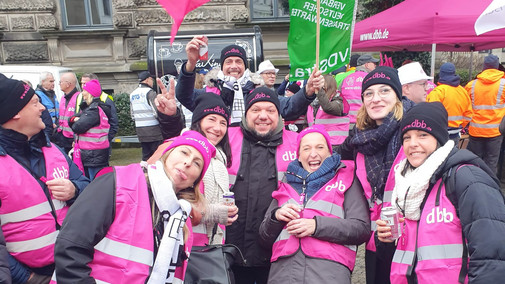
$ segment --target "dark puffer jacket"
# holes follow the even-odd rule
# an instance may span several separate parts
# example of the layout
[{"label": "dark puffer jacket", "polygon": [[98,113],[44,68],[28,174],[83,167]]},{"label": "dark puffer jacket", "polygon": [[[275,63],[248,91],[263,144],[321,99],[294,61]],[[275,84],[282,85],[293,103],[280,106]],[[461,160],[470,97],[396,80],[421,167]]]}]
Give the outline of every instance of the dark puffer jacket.
[{"label": "dark puffer jacket", "polygon": [[[75,134],[83,134],[93,127],[98,126],[100,123],[99,108],[101,108],[110,119],[111,115],[110,108],[106,103],[101,102],[99,98],[94,98],[91,104],[87,107],[85,103],[81,104],[82,112],[76,115],[69,120],[69,125]],[[108,165],[109,157],[109,147],[104,149],[90,150],[81,150],[81,156],[82,162],[85,167],[100,167]],[[76,121],[74,121],[76,117],[80,118]]]}]

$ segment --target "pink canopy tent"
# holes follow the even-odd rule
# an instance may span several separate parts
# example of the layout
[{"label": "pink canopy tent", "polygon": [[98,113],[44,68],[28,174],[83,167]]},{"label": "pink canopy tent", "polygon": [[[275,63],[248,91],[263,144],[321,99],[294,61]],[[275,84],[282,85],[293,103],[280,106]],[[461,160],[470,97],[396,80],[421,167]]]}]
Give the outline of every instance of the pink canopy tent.
[{"label": "pink canopy tent", "polygon": [[477,36],[474,26],[476,21],[493,0],[406,0],[398,5],[355,24],[352,50],[358,51],[432,51],[435,43],[437,51],[462,51],[481,50],[505,47],[505,29],[497,29]]}]

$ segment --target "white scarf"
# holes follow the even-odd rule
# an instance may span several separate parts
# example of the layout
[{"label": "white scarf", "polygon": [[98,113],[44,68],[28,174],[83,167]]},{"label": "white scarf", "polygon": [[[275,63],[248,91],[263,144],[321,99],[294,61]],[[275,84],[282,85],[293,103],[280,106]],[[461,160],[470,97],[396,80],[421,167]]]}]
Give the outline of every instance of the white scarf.
[{"label": "white scarf", "polygon": [[401,173],[405,167],[407,159],[402,160],[396,168],[395,166],[395,186],[392,195],[392,205],[394,206],[400,211],[404,210],[404,217],[410,220],[419,220],[421,214],[420,209],[421,204],[423,201],[429,185],[429,182],[433,174],[446,159],[454,146],[454,141],[449,140],[446,144],[435,151],[428,157],[422,165],[412,170],[412,169],[407,170],[404,177]]},{"label": "white scarf", "polygon": [[244,97],[242,88],[250,79],[250,72],[247,68],[242,76],[242,77],[237,80],[235,77],[229,76],[225,76],[223,72],[219,70],[218,78],[224,81],[224,86],[234,91],[234,96],[231,114],[230,120],[230,124],[234,123],[241,122],[245,110]]},{"label": "white scarf", "polygon": [[153,197],[160,212],[168,212],[163,214],[164,220],[164,233],[162,238],[151,274],[147,283],[151,284],[172,283],[174,279],[174,273],[167,274],[170,271],[175,271],[175,266],[179,253],[179,247],[184,244],[183,229],[188,215],[191,210],[191,204],[185,200],[178,200],[175,193],[172,183],[165,173],[163,165],[161,161],[157,161],[154,165],[149,165],[147,169]]}]

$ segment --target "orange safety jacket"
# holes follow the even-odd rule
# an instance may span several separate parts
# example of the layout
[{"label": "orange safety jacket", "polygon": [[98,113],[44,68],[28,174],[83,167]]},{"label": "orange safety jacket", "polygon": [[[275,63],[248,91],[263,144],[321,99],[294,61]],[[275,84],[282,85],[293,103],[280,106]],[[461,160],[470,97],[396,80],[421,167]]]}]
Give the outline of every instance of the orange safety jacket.
[{"label": "orange safety jacket", "polygon": [[430,92],[427,97],[427,102],[433,102],[438,101],[442,103],[448,112],[448,126],[452,128],[463,128],[470,122],[473,115],[472,105],[471,100],[469,95],[463,87],[458,85],[457,87],[445,84],[441,84],[439,83],[437,87]]},{"label": "orange safety jacket", "polygon": [[502,118],[505,113],[505,81],[504,77],[505,73],[496,69],[486,69],[477,76],[477,79],[470,81],[465,88],[470,96],[473,109],[473,116],[469,126],[469,132],[470,136],[491,138],[501,135],[498,128]]}]

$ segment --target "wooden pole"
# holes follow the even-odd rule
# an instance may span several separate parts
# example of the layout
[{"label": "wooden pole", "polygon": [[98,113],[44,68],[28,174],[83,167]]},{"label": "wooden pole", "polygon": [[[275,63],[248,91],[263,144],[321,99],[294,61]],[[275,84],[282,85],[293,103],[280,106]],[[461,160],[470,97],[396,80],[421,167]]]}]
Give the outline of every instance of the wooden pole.
[{"label": "wooden pole", "polygon": [[316,70],[319,70],[319,58],[320,40],[320,0],[317,0],[317,8],[316,27],[316,66]]}]

